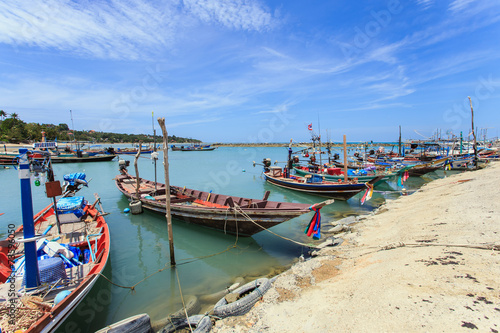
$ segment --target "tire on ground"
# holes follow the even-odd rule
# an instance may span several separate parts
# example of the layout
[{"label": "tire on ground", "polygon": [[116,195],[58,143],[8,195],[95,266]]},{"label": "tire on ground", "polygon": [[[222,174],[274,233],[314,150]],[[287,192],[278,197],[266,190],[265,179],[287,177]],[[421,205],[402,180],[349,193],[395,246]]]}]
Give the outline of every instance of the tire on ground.
[{"label": "tire on ground", "polygon": [[249,294],[234,302],[228,304],[225,297],[220,299],[214,306],[214,315],[221,318],[232,316],[238,316],[247,313],[264,294],[270,288],[271,284],[270,280],[266,278],[261,278],[246,284],[236,289],[231,293],[241,295],[251,290]]},{"label": "tire on ground", "polygon": [[171,333],[175,332],[180,329],[185,328],[189,328],[190,325],[193,330],[191,332],[198,333],[209,333],[212,327],[212,323],[210,317],[205,315],[194,315],[187,318],[177,320],[174,322],[168,323],[164,328],[159,331],[161,333]]}]

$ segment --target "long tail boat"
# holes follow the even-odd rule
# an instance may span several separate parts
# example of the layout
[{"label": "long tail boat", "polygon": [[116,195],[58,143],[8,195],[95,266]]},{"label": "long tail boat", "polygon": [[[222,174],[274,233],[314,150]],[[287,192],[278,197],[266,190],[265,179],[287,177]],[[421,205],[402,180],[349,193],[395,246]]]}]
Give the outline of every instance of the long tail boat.
[{"label": "long tail boat", "polygon": [[[411,167],[406,167],[398,170],[390,171],[382,171],[368,172],[356,174],[356,172],[351,173],[353,174],[348,173],[348,180],[352,181],[356,178],[359,183],[365,183],[370,181],[379,176],[384,176],[376,183],[394,178],[403,173]],[[340,168],[330,168],[325,172],[315,172],[311,171],[306,167],[294,167],[295,174],[303,177],[307,175],[321,175],[325,180],[338,182],[340,180],[344,180],[343,171],[340,171]],[[331,169],[335,172],[328,173]],[[364,170],[362,169],[356,169],[359,170]]]},{"label": "long tail boat", "polygon": [[25,273],[23,227],[18,228],[5,240],[0,242],[0,308],[9,310],[13,301],[17,304],[15,312],[5,311],[1,313],[0,324],[2,331],[20,331],[32,333],[45,332],[54,332],[71,313],[90,291],[106,265],[109,256],[110,242],[109,230],[102,213],[95,206],[101,199],[97,198],[95,204],[90,204],[81,197],[60,198],[55,209],[53,203],[34,216],[38,263],[41,284],[36,288],[27,288]]},{"label": "long tail boat", "polygon": [[[42,161],[45,159],[50,157],[52,163],[69,163],[92,162],[99,162],[110,161],[114,159],[117,155],[113,154],[93,155],[92,156],[84,155],[79,156],[79,155],[74,153],[68,154],[50,155],[46,152],[35,152],[30,153],[30,158],[35,160]],[[0,154],[0,165],[18,165],[18,154]]]},{"label": "long tail boat", "polygon": [[[174,186],[170,186],[170,208],[172,216],[187,222],[241,236],[249,236],[311,211],[310,204],[271,201],[268,200],[270,192],[266,192],[262,200],[213,193]],[[116,186],[124,195],[132,200],[140,200],[143,208],[163,214],[166,212],[166,189],[164,184],[139,178],[139,191],[137,192],[137,179],[122,169],[121,174],[115,177]]]},{"label": "long tail boat", "polygon": [[340,200],[347,200],[384,178],[384,175],[377,176],[365,183],[361,183],[354,181],[346,182],[339,180],[335,182],[329,181],[325,181],[322,175],[313,174],[300,177],[284,174],[281,167],[274,166],[272,167],[268,167],[264,173],[265,179],[270,183],[277,186],[288,189],[332,198]]}]

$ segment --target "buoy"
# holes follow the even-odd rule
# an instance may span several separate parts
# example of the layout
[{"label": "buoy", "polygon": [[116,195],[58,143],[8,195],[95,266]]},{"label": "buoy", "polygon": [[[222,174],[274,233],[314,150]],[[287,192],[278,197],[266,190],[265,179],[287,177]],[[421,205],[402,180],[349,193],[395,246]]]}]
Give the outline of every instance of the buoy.
[{"label": "buoy", "polygon": [[56,305],[69,295],[71,294],[71,291],[67,290],[63,291],[62,291],[57,294],[54,300],[54,306]]},{"label": "buoy", "polygon": [[124,213],[129,213],[130,212],[130,208],[125,208],[124,211]]},{"label": "buoy", "polygon": [[242,171],[242,172],[246,172],[244,168]]},{"label": "buoy", "polygon": [[133,201],[129,203],[130,208],[130,212],[133,214],[141,214],[142,212],[142,205],[141,201]]}]

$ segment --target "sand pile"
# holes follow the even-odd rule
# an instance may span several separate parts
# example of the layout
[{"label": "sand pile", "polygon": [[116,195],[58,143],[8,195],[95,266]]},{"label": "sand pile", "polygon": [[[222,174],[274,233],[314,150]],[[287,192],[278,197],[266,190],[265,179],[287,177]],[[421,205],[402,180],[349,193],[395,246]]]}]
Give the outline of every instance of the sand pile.
[{"label": "sand pile", "polygon": [[322,249],[318,257],[297,264],[277,278],[272,287],[247,315],[217,321],[213,332],[390,332],[452,332],[472,330],[483,332],[499,332],[500,326],[500,163],[494,163],[483,170],[458,174],[431,182],[412,195],[388,202],[371,215],[352,226],[352,232],[343,235],[344,242],[341,246]]}]

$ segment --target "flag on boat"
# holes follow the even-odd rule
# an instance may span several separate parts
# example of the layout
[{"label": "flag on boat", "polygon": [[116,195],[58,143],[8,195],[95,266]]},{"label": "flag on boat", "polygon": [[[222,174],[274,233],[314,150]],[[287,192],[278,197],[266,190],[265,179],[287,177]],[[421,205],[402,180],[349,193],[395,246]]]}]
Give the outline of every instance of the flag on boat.
[{"label": "flag on boat", "polygon": [[312,130],[312,123],[308,125],[308,130]]}]

